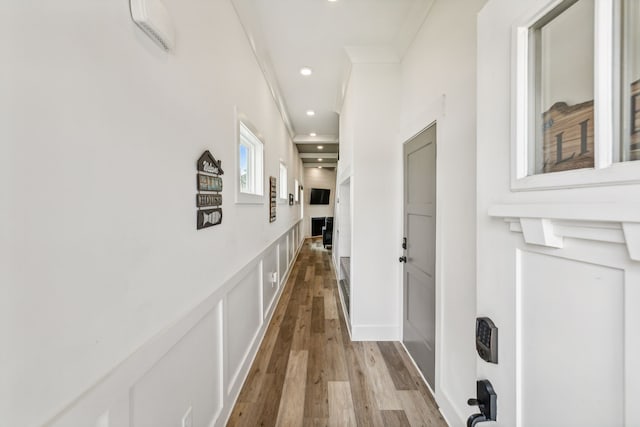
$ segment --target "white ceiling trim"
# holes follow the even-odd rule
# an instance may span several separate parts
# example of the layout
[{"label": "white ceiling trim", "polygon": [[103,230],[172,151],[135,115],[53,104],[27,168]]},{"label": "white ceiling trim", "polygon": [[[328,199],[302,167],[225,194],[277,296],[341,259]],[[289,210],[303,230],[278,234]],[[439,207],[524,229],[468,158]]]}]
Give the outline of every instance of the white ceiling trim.
[{"label": "white ceiling trim", "polygon": [[401,62],[412,44],[430,12],[436,0],[426,0],[426,5],[424,6],[418,3],[414,3],[413,7],[409,10],[405,20],[405,24],[400,27],[394,41],[395,50]]},{"label": "white ceiling trim", "polygon": [[[235,0],[230,0],[247,37],[255,58],[261,70],[276,105],[281,115],[284,124],[292,140],[295,135],[291,121],[287,111],[286,106],[278,84],[274,69],[272,65],[267,51],[261,44],[255,41],[263,39],[262,32],[260,23],[256,20],[252,19],[254,15],[243,10],[242,3]],[[251,28],[255,29],[253,33]]]},{"label": "white ceiling trim", "polygon": [[314,153],[299,153],[299,157],[302,159],[316,159],[320,158],[327,159],[337,159],[338,157],[338,153],[318,152]]},{"label": "white ceiling trim", "polygon": [[338,89],[338,94],[337,94],[335,110],[339,115],[341,112],[346,94],[348,89],[348,85],[351,75],[352,67],[352,63],[349,61],[347,61],[347,66],[344,68],[342,78],[340,82],[340,86]]},{"label": "white ceiling trim", "polygon": [[303,163],[304,168],[315,168],[319,167],[326,168],[333,168],[337,167],[337,163],[321,162],[317,163]]},{"label": "white ceiling trim", "polygon": [[297,144],[337,144],[339,141],[337,136],[333,135],[318,135],[313,137],[306,135],[298,135],[294,137],[293,142]]},{"label": "white ceiling trim", "polygon": [[400,62],[400,58],[396,49],[394,46],[345,46],[344,48],[352,64],[365,63],[396,63]]}]

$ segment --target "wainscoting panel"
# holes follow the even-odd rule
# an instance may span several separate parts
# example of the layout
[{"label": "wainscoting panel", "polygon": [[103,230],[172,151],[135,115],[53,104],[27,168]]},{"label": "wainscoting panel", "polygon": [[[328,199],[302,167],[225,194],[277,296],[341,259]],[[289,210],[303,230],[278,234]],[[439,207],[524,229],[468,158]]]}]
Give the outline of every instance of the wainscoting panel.
[{"label": "wainscoting panel", "polygon": [[113,427],[179,427],[183,416],[191,406],[194,427],[215,427],[225,425],[258,348],[283,287],[269,283],[269,274],[278,271],[278,283],[284,283],[288,278],[290,267],[301,246],[295,235],[300,226],[299,220],[228,280],[176,322],[152,338],[48,422],[45,426],[66,427],[106,425]]},{"label": "wainscoting panel", "polygon": [[288,256],[288,261],[290,265],[292,261],[295,253],[296,248],[295,239],[295,231],[293,230],[292,229],[288,235],[288,247],[289,251]]},{"label": "wainscoting panel", "polygon": [[[567,425],[594,426],[599,425],[624,426],[624,375],[625,347],[624,270],[529,252],[521,252],[521,288],[519,302],[521,313],[521,369],[520,395],[522,404],[522,426]],[[566,411],[567,407],[591,407],[593,411]]]},{"label": "wainscoting panel", "polygon": [[252,344],[257,337],[262,324],[261,277],[260,265],[254,268],[232,288],[226,297],[225,311],[226,341],[225,350],[226,372],[230,374],[229,389],[236,385],[240,369],[248,356]]},{"label": "wainscoting panel", "polygon": [[284,272],[286,272],[289,264],[288,259],[288,254],[287,245],[288,243],[287,234],[280,239],[278,247],[279,261],[279,268],[281,284],[283,283],[284,277]]},{"label": "wainscoting panel", "polygon": [[[269,313],[279,288],[278,264],[277,259],[277,249],[275,248],[266,253],[263,259],[263,281],[262,285],[263,289],[263,317],[269,316]],[[273,281],[274,277],[273,277],[275,273],[275,281]]]},{"label": "wainscoting panel", "polygon": [[135,384],[131,391],[132,421],[134,426],[178,427],[184,414],[191,406],[194,426],[207,426],[222,408],[222,380],[220,366],[221,360],[218,353],[222,340],[219,332],[221,307],[219,305],[208,314],[190,331],[148,372]]}]

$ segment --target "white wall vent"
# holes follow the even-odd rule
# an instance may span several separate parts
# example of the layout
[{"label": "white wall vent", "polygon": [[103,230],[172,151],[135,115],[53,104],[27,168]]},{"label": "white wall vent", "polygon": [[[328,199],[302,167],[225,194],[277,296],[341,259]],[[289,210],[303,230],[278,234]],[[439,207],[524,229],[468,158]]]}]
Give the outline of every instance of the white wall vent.
[{"label": "white wall vent", "polygon": [[165,50],[169,51],[172,50],[175,44],[175,32],[172,21],[167,9],[161,0],[130,0],[130,5],[132,17],[135,23],[151,38]]}]

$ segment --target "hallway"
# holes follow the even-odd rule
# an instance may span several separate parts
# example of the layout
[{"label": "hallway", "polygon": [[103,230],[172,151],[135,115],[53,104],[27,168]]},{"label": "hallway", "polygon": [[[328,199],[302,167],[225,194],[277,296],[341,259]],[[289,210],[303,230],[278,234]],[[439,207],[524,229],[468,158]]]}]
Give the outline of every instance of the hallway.
[{"label": "hallway", "polygon": [[307,239],[297,259],[265,336],[230,417],[229,426],[308,426],[352,426],[446,426],[431,395],[401,345],[396,342],[351,342],[341,308],[329,251],[324,250],[320,241]]}]

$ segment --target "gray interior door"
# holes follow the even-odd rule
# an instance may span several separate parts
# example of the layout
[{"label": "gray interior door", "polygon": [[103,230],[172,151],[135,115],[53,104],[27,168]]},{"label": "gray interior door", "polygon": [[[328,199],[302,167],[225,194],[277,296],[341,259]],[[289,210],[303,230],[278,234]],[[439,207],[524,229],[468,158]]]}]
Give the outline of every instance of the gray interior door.
[{"label": "gray interior door", "polygon": [[434,124],[404,145],[404,235],[406,239],[405,260],[403,272],[404,301],[403,306],[403,342],[433,390],[434,389],[435,363],[435,265],[436,229],[436,125]]}]

